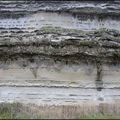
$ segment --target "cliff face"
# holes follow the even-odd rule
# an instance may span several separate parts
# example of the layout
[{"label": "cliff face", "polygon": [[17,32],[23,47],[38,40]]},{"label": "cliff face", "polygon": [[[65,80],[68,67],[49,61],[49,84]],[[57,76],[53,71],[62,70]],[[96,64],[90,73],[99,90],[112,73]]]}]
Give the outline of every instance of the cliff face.
[{"label": "cliff face", "polygon": [[63,104],[72,103],[77,103],[77,104],[83,100],[85,101],[94,100],[98,102],[111,101],[116,101],[120,99],[120,81],[119,77],[120,71],[120,24],[120,5],[119,1],[107,1],[103,2],[93,1],[49,1],[34,1],[30,2],[20,1],[0,1],[0,14],[1,12],[0,21],[0,87],[0,93],[1,101],[16,101],[31,102],[31,98],[33,103]]}]

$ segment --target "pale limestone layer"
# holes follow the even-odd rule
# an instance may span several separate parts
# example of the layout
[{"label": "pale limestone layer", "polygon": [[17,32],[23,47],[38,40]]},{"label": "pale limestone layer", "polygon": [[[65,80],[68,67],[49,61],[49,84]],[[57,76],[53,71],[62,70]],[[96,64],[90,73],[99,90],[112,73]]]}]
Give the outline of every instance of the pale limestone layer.
[{"label": "pale limestone layer", "polygon": [[[79,67],[74,65],[72,66],[64,65],[62,68],[56,67],[50,69],[45,66],[44,67],[40,66],[39,68],[33,67],[27,67],[23,68],[15,64],[11,64],[13,65],[9,65],[6,69],[0,69],[0,85],[8,85],[27,86],[51,86],[76,87],[88,88],[90,87],[94,88],[97,75],[96,69],[95,66],[89,65],[79,65]],[[112,88],[116,87],[119,88],[120,86],[120,77],[119,79],[120,71],[119,66],[110,66],[104,65],[103,68],[102,79],[103,83],[103,87],[108,88]]]},{"label": "pale limestone layer", "polygon": [[[67,87],[74,86],[78,87],[85,84],[85,82],[91,83],[91,82],[93,83],[96,76],[95,69],[91,66],[80,66],[80,68],[76,71],[74,71],[74,69],[68,66],[64,66],[62,69],[56,68],[51,69],[49,70],[46,68],[38,67],[40,68],[24,68],[24,69],[19,67],[19,66],[14,65],[10,65],[7,69],[0,69],[0,78],[1,84],[8,84],[8,86],[11,82],[11,85],[15,85],[16,84],[26,86],[38,85],[43,86],[52,86],[50,85],[57,86],[63,86]],[[78,66],[74,66],[72,67],[76,67]]]},{"label": "pale limestone layer", "polygon": [[79,105],[81,103],[87,102],[87,103],[91,101],[98,104],[101,103],[109,103],[117,101],[119,101],[120,97],[119,96],[120,91],[117,89],[105,89],[101,92],[99,92],[94,89],[89,89],[71,88],[51,88],[33,87],[0,87],[0,102],[19,102],[26,103],[43,104],[47,104],[49,105],[54,104],[59,105],[68,104],[70,105],[75,104]]},{"label": "pale limestone layer", "polygon": [[37,29],[38,30],[43,27],[46,26],[60,27],[70,29],[87,30],[92,30],[104,28],[111,29],[120,30],[120,21],[115,19],[110,18],[102,20],[100,20],[96,17],[93,19],[92,19],[89,17],[84,20],[83,20],[82,16],[78,18],[71,15],[72,14],[64,13],[60,13],[62,14],[47,12],[49,13],[42,12],[38,12],[40,13],[37,13],[23,17],[16,19],[10,18],[4,19],[0,19],[0,28],[18,28],[28,30],[32,30],[32,31]]}]

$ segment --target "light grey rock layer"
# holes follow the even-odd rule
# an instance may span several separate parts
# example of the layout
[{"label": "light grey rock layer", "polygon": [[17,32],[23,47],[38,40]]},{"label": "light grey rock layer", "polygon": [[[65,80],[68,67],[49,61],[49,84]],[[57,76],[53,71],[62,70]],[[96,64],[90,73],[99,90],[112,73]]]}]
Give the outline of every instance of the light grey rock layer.
[{"label": "light grey rock layer", "polygon": [[120,30],[120,3],[115,1],[114,2],[108,1],[101,2],[95,1],[46,1],[12,1],[14,2],[8,1],[0,1],[0,8],[1,6],[0,12],[1,16],[0,17],[0,28],[17,28],[33,30],[34,29],[39,29],[44,26],[48,26],[50,25],[56,27],[60,27],[72,29],[87,30],[93,30],[103,28],[113,29]]}]

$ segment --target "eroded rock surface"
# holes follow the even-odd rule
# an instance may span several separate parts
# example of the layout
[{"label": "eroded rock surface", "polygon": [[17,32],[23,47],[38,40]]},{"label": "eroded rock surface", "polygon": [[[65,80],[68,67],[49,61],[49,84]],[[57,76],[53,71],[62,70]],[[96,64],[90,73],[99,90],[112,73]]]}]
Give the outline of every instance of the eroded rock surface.
[{"label": "eroded rock surface", "polygon": [[31,102],[39,104],[41,103],[56,104],[67,104],[75,103],[79,104],[80,101],[92,100],[104,102],[108,101],[115,101],[120,99],[120,80],[119,76],[120,72],[120,24],[119,18],[120,12],[120,5],[119,1],[110,2],[112,1],[105,2],[89,1],[70,1],[72,2],[64,1],[58,1],[60,2],[53,1],[49,2],[42,1],[38,2],[36,1],[30,2],[20,1],[22,2],[10,1],[0,1],[1,10],[0,8],[1,15],[0,18],[0,90],[0,101],[21,101]]}]

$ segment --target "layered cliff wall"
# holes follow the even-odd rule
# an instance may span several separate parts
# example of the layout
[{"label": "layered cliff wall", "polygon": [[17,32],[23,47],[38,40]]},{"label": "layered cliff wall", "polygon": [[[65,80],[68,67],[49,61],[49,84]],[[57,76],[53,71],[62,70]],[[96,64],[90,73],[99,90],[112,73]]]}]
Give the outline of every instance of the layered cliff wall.
[{"label": "layered cliff wall", "polygon": [[30,2],[26,1],[0,1],[0,10],[1,14],[0,19],[0,85],[0,101],[16,101],[29,103],[46,104],[78,104],[83,101],[108,102],[119,101],[120,97],[120,80],[119,76],[120,72],[120,42],[119,44],[120,36],[120,5],[119,1],[100,1],[102,2],[94,1],[38,1],[34,1]]}]

